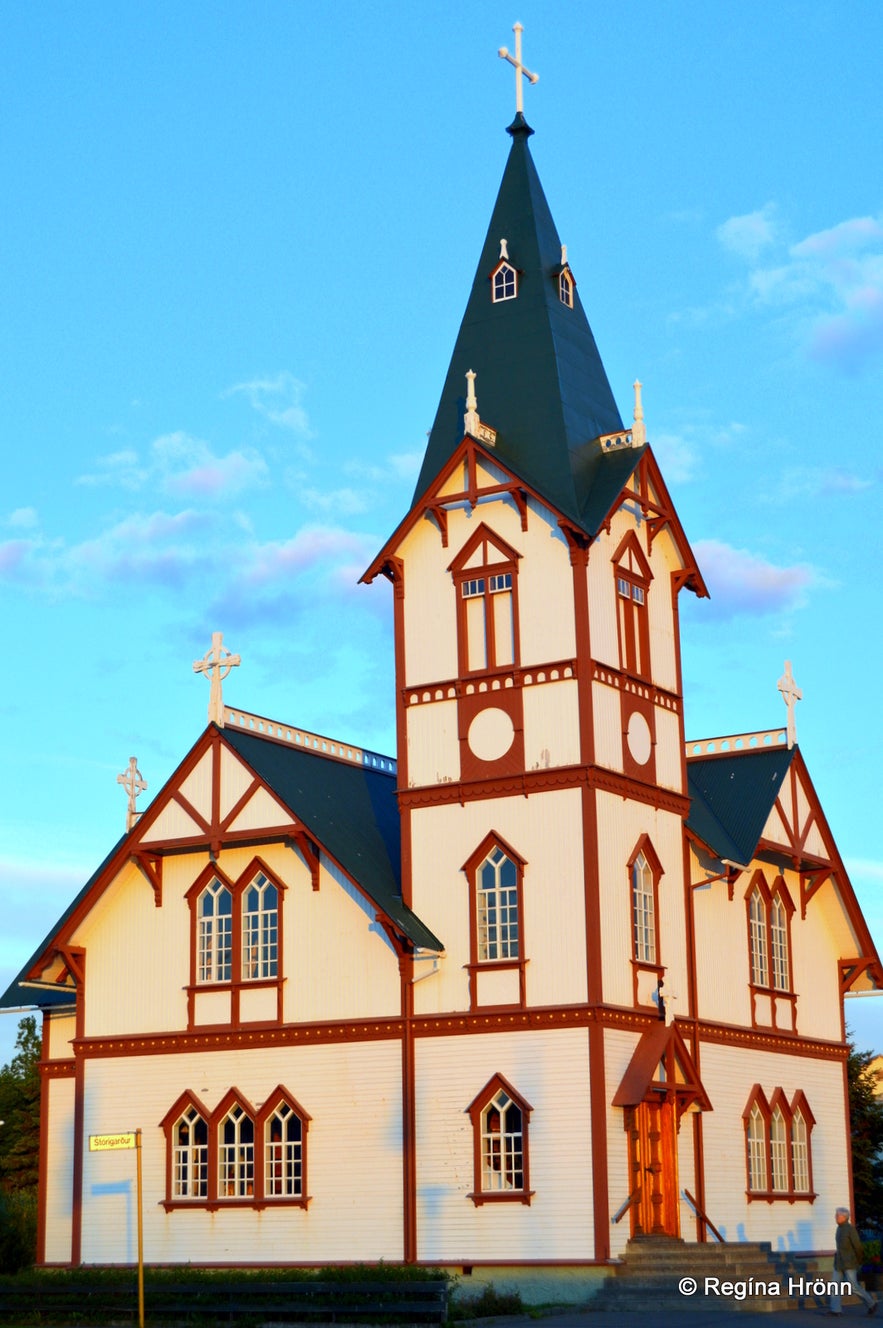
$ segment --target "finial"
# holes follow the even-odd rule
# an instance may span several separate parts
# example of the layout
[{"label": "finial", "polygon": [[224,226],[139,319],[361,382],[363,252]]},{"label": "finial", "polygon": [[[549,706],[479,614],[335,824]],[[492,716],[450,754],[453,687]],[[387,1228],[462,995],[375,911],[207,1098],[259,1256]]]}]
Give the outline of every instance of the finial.
[{"label": "finial", "polygon": [[561,248],[561,266],[564,267],[568,264],[567,250],[567,245],[562,243]]},{"label": "finial", "polygon": [[[464,432],[476,437],[480,421],[477,410],[477,400],[475,392],[475,380],[477,375],[474,371],[470,370],[466,372],[467,386],[466,411],[464,418]],[[501,242],[505,245],[505,241]]]},{"label": "finial", "polygon": [[509,261],[509,257],[507,243],[507,239],[501,237],[500,242],[500,253],[499,258]]},{"label": "finial", "polygon": [[142,791],[146,790],[148,786],[137,767],[137,758],[133,755],[129,760],[127,770],[117,776],[116,782],[124,787],[128,798],[126,825],[127,832],[131,830],[139,818],[136,806],[136,799]]},{"label": "finial", "polygon": [[634,408],[634,420],[632,428],[632,447],[644,446],[646,442],[646,434],[641,394],[642,384],[636,379],[633,385],[635,395]]},{"label": "finial", "polygon": [[211,686],[208,713],[208,720],[215,723],[220,727],[224,727],[224,710],[222,696],[222,683],[233,667],[239,666],[241,662],[240,656],[231,653],[222,646],[223,634],[215,631],[212,635],[212,646],[202,659],[193,662],[193,671],[203,673],[210,678]]},{"label": "finial", "polygon": [[782,695],[788,711],[787,728],[787,745],[790,750],[797,744],[794,708],[796,702],[803,699],[802,691],[797,687],[792,675],[791,662],[786,659],[784,675],[778,681],[777,688]]},{"label": "finial", "polygon": [[530,72],[522,63],[522,38],[523,26],[520,22],[516,22],[513,28],[515,36],[515,53],[514,58],[506,47],[499,48],[498,54],[500,58],[505,59],[515,67],[516,93],[516,114],[523,114],[522,74],[526,76],[531,84],[535,84],[539,80],[539,75]]}]

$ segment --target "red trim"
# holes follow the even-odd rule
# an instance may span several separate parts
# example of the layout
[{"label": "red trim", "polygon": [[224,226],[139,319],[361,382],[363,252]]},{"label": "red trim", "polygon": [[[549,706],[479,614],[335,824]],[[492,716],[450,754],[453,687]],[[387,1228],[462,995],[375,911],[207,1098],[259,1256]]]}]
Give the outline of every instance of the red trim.
[{"label": "red trim", "polygon": [[[659,883],[664,871],[648,834],[644,833],[638,839],[627,862],[629,922],[629,934],[631,938],[631,957],[634,1006],[639,1006],[638,980],[640,971],[656,974],[658,985],[662,984],[665,968],[661,962],[661,946],[659,892]],[[637,859],[642,853],[645,857],[652,876],[654,939],[655,960],[651,962],[640,958],[637,952],[635,932],[635,886],[633,871]],[[664,1015],[664,1006],[657,1012]]]},{"label": "red trim", "polygon": [[413,977],[413,957],[401,953],[399,961],[401,981],[402,1037],[402,1146],[403,1186],[403,1259],[407,1264],[417,1260],[418,1242],[417,1230],[416,1083]]},{"label": "red trim", "polygon": [[690,803],[684,796],[651,784],[644,784],[609,769],[573,765],[525,771],[521,775],[488,778],[470,783],[459,781],[412,789],[399,788],[398,794],[400,807],[418,808],[509,796],[524,796],[567,788],[599,789],[684,817],[688,814]]},{"label": "red trim", "polygon": [[[496,1073],[465,1110],[471,1119],[473,1139],[474,1190],[467,1196],[477,1207],[486,1203],[517,1202],[529,1205],[534,1192],[530,1190],[529,1177],[529,1121],[533,1109],[503,1075]],[[503,1091],[521,1112],[522,1132],[521,1136],[522,1154],[522,1185],[519,1189],[487,1190],[483,1187],[482,1144],[482,1125],[481,1118],[499,1091]]]},{"label": "red trim", "polygon": [[607,1261],[610,1257],[610,1227],[608,1215],[609,1204],[606,1071],[604,1052],[604,1029],[599,1023],[591,1023],[588,1029],[590,1107],[591,1135],[594,1259],[598,1261]]}]

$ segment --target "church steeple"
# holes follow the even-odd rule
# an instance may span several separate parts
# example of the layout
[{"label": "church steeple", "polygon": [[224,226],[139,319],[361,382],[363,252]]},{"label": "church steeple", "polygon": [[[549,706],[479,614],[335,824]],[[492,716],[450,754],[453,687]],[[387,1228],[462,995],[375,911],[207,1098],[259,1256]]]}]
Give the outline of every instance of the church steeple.
[{"label": "church steeple", "polygon": [[496,451],[502,463],[564,515],[593,535],[642,454],[642,447],[607,449],[599,439],[625,430],[527,143],[533,132],[519,110],[508,130],[512,145],[445,382],[415,494],[419,498],[461,442],[464,434],[465,374],[475,371],[483,421],[496,431]]}]

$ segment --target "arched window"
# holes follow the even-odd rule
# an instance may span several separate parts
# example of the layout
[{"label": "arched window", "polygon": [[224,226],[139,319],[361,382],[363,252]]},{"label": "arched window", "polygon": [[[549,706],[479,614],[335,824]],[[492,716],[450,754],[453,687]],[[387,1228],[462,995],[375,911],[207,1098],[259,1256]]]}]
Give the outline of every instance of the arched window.
[{"label": "arched window", "polygon": [[264,1160],[263,1187],[265,1198],[302,1198],[304,1193],[304,1122],[287,1101],[281,1100],[263,1123],[263,1138]]},{"label": "arched window", "polygon": [[492,302],[499,302],[516,298],[517,294],[517,271],[509,262],[501,262],[495,270],[492,276]]},{"label": "arched window", "polygon": [[791,1139],[793,1188],[796,1193],[804,1193],[810,1191],[808,1133],[806,1121],[799,1107],[793,1114],[791,1130]]},{"label": "arched window", "polygon": [[654,879],[653,873],[646,855],[640,851],[631,866],[634,958],[640,962],[656,965],[656,913]]},{"label": "arched window", "polygon": [[781,1107],[777,1105],[770,1116],[770,1147],[772,1190],[776,1192],[786,1192],[789,1188],[789,1181],[788,1177],[789,1165],[788,1129]]},{"label": "arched window", "polygon": [[559,300],[569,308],[573,308],[574,298],[574,285],[572,277],[566,268],[560,272],[558,283],[559,289]]},{"label": "arched window", "polygon": [[239,1102],[235,1102],[226,1112],[218,1126],[218,1192],[221,1199],[254,1196],[254,1155],[255,1133],[254,1120]]},{"label": "arched window", "polygon": [[200,983],[227,982],[231,981],[232,965],[232,897],[230,889],[215,877],[202,891],[197,900],[198,934],[197,975]]},{"label": "arched window", "polygon": [[519,662],[518,639],[517,562],[520,555],[483,523],[461,550],[448,569],[452,574],[457,593],[458,659],[461,675],[515,667]]},{"label": "arched window", "polygon": [[767,920],[766,900],[757,884],[750,894],[749,905],[750,952],[751,981],[755,986],[767,987],[769,983]]},{"label": "arched window", "polygon": [[184,1199],[206,1198],[207,1194],[208,1176],[208,1124],[197,1108],[191,1104],[179,1116],[173,1127],[172,1193],[175,1198]]},{"label": "arched window", "polygon": [[495,1075],[467,1109],[472,1119],[474,1143],[475,1187],[471,1197],[475,1203],[512,1200],[529,1204],[531,1196],[528,1183],[528,1128],[532,1108],[501,1075]]},{"label": "arched window", "polygon": [[651,677],[650,658],[650,638],[648,612],[648,599],[652,575],[649,564],[636,536],[631,532],[620,544],[613,559],[620,657],[620,666],[623,671],[644,679]]},{"label": "arched window", "polygon": [[275,885],[260,870],[250,883],[246,885],[242,895],[242,979],[247,980],[276,977],[278,967],[278,892]]},{"label": "arched window", "polygon": [[770,942],[772,965],[773,988],[780,991],[791,991],[788,943],[788,921],[787,914],[781,894],[776,892],[771,899],[769,912]]},{"label": "arched window", "polygon": [[767,1173],[767,1138],[766,1119],[756,1101],[751,1108],[747,1120],[746,1132],[748,1169],[748,1191],[765,1192],[768,1186]]},{"label": "arched window", "polygon": [[516,959],[519,955],[519,931],[518,866],[496,845],[490,851],[478,870],[476,905],[477,929],[477,950],[479,962]]}]

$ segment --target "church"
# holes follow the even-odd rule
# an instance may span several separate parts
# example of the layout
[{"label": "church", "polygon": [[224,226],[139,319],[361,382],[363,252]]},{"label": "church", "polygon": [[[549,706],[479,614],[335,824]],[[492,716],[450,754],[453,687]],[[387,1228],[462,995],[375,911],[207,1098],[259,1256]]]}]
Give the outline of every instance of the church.
[{"label": "church", "polygon": [[562,246],[536,170],[519,96],[503,175],[410,507],[364,574],[364,593],[391,597],[397,753],[385,756],[225,704],[221,679],[238,662],[217,639],[199,668],[212,678],[210,721],[146,811],[136,812],[137,768],[129,769],[130,825],[0,1000],[41,1010],[43,1026],[39,1260],[44,1266],[133,1263],[137,1252],[133,1152],[95,1147],[101,1136],[140,1131],[145,1260],[151,1264],[300,1265],[380,1260],[477,1269],[548,1269],[590,1279],[638,1234],[769,1242],[791,1253],[831,1248],[832,1209],[850,1198],[844,993],[883,987],[883,970],[794,734],[791,668],[779,684],[789,708],[787,728],[687,741],[684,721],[678,601],[708,592],[645,432],[640,383],[624,424],[579,295],[579,257]]}]

